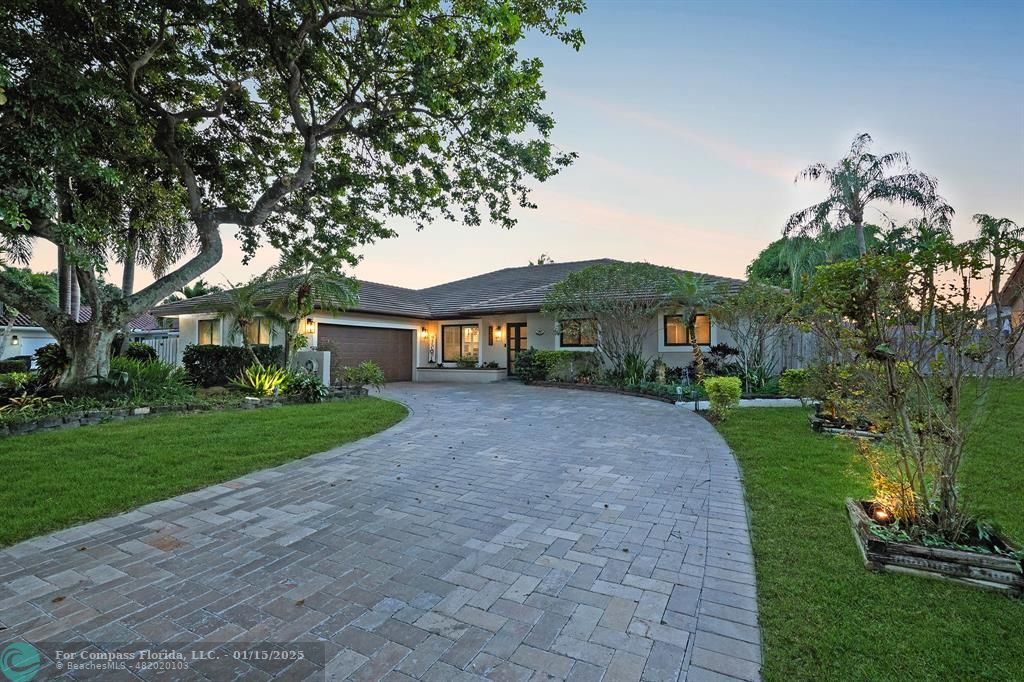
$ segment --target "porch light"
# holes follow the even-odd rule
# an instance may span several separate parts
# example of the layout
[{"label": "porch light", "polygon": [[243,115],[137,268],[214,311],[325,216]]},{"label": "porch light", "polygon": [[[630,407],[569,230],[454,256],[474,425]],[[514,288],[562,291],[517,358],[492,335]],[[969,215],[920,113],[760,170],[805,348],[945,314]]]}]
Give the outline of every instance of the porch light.
[{"label": "porch light", "polygon": [[428,333],[427,328],[423,326],[420,331],[420,335],[421,339],[425,339],[428,337]]},{"label": "porch light", "polygon": [[494,332],[494,336],[495,340],[500,341],[503,333],[502,328],[499,324],[498,326],[495,326]]},{"label": "porch light", "polygon": [[310,317],[305,320],[304,334],[314,334],[316,331],[316,327],[313,318]]},{"label": "porch light", "polygon": [[19,345],[20,341],[18,336],[16,335],[12,335],[10,342],[12,346],[16,346]]}]

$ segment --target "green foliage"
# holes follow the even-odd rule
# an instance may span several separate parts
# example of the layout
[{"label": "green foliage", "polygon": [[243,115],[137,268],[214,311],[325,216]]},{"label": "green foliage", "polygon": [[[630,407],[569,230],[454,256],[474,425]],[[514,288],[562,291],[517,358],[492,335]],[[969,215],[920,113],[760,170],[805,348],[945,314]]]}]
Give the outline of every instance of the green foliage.
[{"label": "green foliage", "polygon": [[185,372],[181,368],[155,360],[140,360],[124,356],[112,358],[110,371],[105,382],[115,389],[128,391],[138,399],[156,398],[171,393],[177,394],[188,391]]},{"label": "green foliage", "polygon": [[740,379],[736,377],[708,377],[703,383],[709,399],[711,412],[720,420],[724,420],[733,408],[738,406],[742,391],[742,384]]},{"label": "green foliage", "polygon": [[[831,168],[821,163],[812,164],[802,171],[797,179],[826,182],[828,195],[823,201],[791,215],[784,229],[785,237],[794,234],[805,236],[827,232],[835,225],[854,225],[859,255],[867,255],[867,243],[864,227],[864,212],[869,205],[877,201],[914,207],[932,214],[940,220],[947,220],[954,211],[937,195],[937,181],[930,176],[910,168],[908,156],[904,151],[877,155],[869,151],[872,140],[870,135],[863,133],[856,136],[847,155]],[[897,175],[888,174],[891,169],[897,169]]]},{"label": "green foliage", "polygon": [[[235,346],[203,345],[192,344],[186,347],[183,356],[183,364],[190,381],[199,387],[226,386],[252,363],[252,356],[247,349]],[[284,359],[281,346],[258,345],[249,347],[264,366],[281,365]]]},{"label": "green foliage", "polygon": [[650,360],[644,357],[639,353],[630,353],[625,356],[622,371],[622,379],[625,384],[638,384],[645,381],[650,365]]},{"label": "green foliage", "polygon": [[644,262],[598,264],[571,273],[549,290],[542,305],[542,312],[560,321],[579,320],[593,320],[598,332],[594,350],[616,371],[622,373],[628,354],[641,355],[652,317],[663,307],[672,287],[672,270]]},{"label": "green foliage", "polygon": [[138,342],[130,342],[124,353],[124,357],[143,362],[158,360],[158,354],[155,348],[144,343]]},{"label": "green foliage", "polygon": [[[402,218],[420,227],[439,219],[514,227],[516,209],[530,206],[533,187],[571,164],[575,157],[550,142],[555,119],[544,109],[543,62],[529,53],[535,39],[552,39],[578,50],[584,37],[571,23],[584,7],[583,0],[510,0],[391,2],[162,3],[14,2],[0,14],[0,83],[6,103],[0,107],[4,152],[0,157],[0,249],[26,260],[34,238],[62,246],[87,285],[109,256],[151,262],[158,271],[174,262],[172,246],[193,245],[199,252],[162,278],[116,304],[98,307],[94,286],[83,286],[83,297],[95,310],[93,321],[69,324],[56,308],[0,272],[0,289],[56,334],[89,338],[100,329],[104,340],[130,318],[211,269],[222,255],[221,226],[233,225],[246,262],[262,247],[273,246],[290,260],[332,271],[355,264],[364,244],[397,235],[387,223]],[[76,357],[72,367],[77,378],[96,375],[101,355],[60,338]]]},{"label": "green foliage", "polygon": [[477,365],[477,357],[473,355],[465,355],[457,358],[455,362],[456,362],[457,367],[465,369],[471,368],[475,368]]},{"label": "green foliage", "polygon": [[284,394],[289,397],[297,398],[307,403],[316,403],[323,402],[328,397],[328,389],[317,375],[307,372],[297,372],[289,375],[284,386]]},{"label": "green foliage", "polygon": [[268,397],[277,395],[282,389],[289,377],[288,372],[280,367],[274,366],[265,367],[254,364],[240,372],[231,382],[232,386],[243,390],[257,397]]},{"label": "green foliage", "polygon": [[18,395],[26,391],[34,379],[34,375],[29,372],[7,372],[0,375],[0,401],[13,396]]},{"label": "green foliage", "polygon": [[31,360],[27,357],[19,357],[17,358],[11,358],[3,360],[0,360],[0,373],[27,372],[31,370]]},{"label": "green foliage", "polygon": [[800,368],[792,368],[783,371],[779,379],[779,390],[783,395],[797,397],[803,400],[812,396],[809,394],[810,384],[809,370]]},{"label": "green foliage", "polygon": [[35,364],[41,380],[45,383],[55,382],[66,370],[69,364],[69,359],[64,349],[58,343],[51,343],[37,349],[34,354]]},{"label": "green foliage", "polygon": [[558,350],[540,350],[530,348],[519,353],[515,363],[516,376],[525,382],[549,380],[555,381],[591,383],[596,381],[600,374],[600,359],[594,352],[588,351]]},{"label": "green foliage", "polygon": [[345,384],[361,388],[369,386],[379,391],[383,388],[386,383],[386,379],[383,370],[375,363],[371,361],[366,361],[354,367],[345,367],[342,371],[342,379]]},{"label": "green foliage", "polygon": [[[16,268],[4,265],[0,266],[0,270],[13,282],[27,290],[31,291],[53,305],[58,305],[58,289],[56,279],[49,274],[33,272],[27,268]],[[0,217],[0,225],[4,222]],[[0,248],[0,256],[4,255]]]},{"label": "green foliage", "polygon": [[51,396],[31,395],[24,392],[20,395],[9,397],[4,405],[0,406],[0,414],[5,418],[12,414],[24,418],[33,418],[45,412],[48,407],[64,403],[63,396],[57,395]]}]

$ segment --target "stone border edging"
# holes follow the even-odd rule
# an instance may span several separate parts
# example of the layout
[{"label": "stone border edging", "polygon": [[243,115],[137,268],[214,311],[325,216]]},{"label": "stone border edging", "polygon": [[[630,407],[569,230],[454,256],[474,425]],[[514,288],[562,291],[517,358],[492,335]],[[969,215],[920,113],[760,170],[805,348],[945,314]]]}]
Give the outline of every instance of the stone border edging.
[{"label": "stone border edging", "polygon": [[675,397],[666,397],[607,386],[591,384],[577,384],[561,382],[539,381],[533,381],[525,384],[531,386],[535,386],[559,388],[574,390],[608,393],[649,399],[672,404],[676,403]]},{"label": "stone border edging", "polygon": [[[307,404],[303,401],[284,398],[264,398],[244,397],[237,404],[205,405],[187,403],[179,405],[154,405],[129,408],[114,408],[77,411],[62,415],[54,415],[33,421],[11,424],[0,424],[0,439],[15,436],[24,435],[40,431],[50,431],[139,418],[156,415],[189,412],[238,411],[252,409],[271,408],[291,404]],[[368,395],[368,389],[334,389],[325,401],[344,400]]]}]

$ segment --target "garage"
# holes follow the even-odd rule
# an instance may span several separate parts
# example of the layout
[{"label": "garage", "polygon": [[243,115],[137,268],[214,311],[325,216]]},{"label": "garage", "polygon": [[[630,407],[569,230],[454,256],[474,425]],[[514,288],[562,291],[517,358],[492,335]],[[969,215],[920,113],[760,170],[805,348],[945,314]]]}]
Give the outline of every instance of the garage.
[{"label": "garage", "polygon": [[354,366],[366,361],[373,361],[381,367],[388,382],[403,381],[411,381],[413,364],[413,330],[320,323],[318,330],[318,345],[321,349],[331,351],[331,383],[338,381],[341,368],[348,366]]}]

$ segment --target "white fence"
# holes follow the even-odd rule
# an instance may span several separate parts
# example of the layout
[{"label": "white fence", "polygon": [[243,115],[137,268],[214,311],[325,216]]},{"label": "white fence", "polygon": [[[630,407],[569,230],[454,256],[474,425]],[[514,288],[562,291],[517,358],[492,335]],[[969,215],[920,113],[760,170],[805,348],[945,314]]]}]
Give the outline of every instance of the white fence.
[{"label": "white fence", "polygon": [[175,365],[179,363],[178,352],[178,336],[169,336],[164,338],[155,338],[137,337],[135,340],[153,348],[157,351],[159,360],[166,363]]}]

